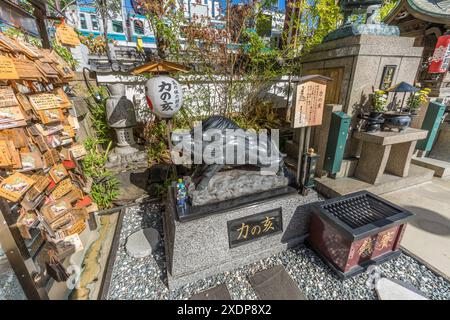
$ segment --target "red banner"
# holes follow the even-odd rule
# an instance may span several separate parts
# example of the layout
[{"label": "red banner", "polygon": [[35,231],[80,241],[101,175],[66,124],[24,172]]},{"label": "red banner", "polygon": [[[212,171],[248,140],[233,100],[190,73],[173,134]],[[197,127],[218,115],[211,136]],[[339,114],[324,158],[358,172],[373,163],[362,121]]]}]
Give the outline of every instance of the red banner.
[{"label": "red banner", "polygon": [[450,35],[445,35],[439,37],[437,42],[430,66],[429,65],[428,72],[431,73],[445,73],[449,69],[450,61]]}]

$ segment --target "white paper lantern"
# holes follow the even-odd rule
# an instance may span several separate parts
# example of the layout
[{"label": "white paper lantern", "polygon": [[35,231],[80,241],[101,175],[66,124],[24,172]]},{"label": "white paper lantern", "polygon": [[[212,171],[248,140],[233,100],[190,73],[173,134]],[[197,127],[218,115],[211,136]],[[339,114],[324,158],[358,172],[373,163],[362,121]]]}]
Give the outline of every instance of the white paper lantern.
[{"label": "white paper lantern", "polygon": [[183,97],[181,85],[174,79],[166,76],[158,76],[148,80],[146,83],[146,98],[149,106],[153,113],[162,118],[172,118],[181,108],[183,101]]}]

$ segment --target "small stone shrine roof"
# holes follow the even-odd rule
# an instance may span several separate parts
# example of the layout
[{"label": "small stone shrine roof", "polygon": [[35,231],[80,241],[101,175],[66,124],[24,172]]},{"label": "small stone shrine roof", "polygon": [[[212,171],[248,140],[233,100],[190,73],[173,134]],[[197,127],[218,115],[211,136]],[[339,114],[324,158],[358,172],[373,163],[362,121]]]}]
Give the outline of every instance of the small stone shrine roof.
[{"label": "small stone shrine roof", "polygon": [[401,0],[397,5],[384,20],[387,24],[394,20],[398,14],[405,10],[418,19],[430,22],[444,24],[450,24],[450,0]]},{"label": "small stone shrine roof", "polygon": [[304,82],[316,80],[323,81],[331,81],[332,79],[328,77],[316,74],[312,75],[308,75],[300,77],[293,77],[292,80],[294,82],[304,83]]}]

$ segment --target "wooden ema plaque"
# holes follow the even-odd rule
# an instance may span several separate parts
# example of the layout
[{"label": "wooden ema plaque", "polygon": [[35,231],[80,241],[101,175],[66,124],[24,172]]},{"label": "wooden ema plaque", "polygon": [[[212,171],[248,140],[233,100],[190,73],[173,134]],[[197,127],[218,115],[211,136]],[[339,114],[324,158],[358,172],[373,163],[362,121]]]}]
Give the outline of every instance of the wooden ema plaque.
[{"label": "wooden ema plaque", "polygon": [[1,86],[0,89],[0,107],[17,106],[19,103],[11,87],[7,86]]},{"label": "wooden ema plaque", "polygon": [[31,104],[36,111],[42,110],[59,108],[60,107],[60,103],[57,98],[54,94],[46,93],[42,93],[40,94],[30,95],[29,98]]},{"label": "wooden ema plaque", "polygon": [[38,81],[42,79],[43,77],[42,73],[37,69],[35,64],[29,60],[19,59],[14,59],[14,64],[18,75],[20,79],[29,80],[33,80]]},{"label": "wooden ema plaque", "polygon": [[59,42],[64,45],[71,46],[77,46],[81,43],[80,42],[78,35],[74,30],[74,29],[63,22],[57,26],[56,29],[56,36]]},{"label": "wooden ema plaque", "polygon": [[292,126],[293,128],[297,128],[321,125],[322,121],[324,104],[325,100],[326,86],[325,82],[314,80],[316,81],[309,81],[299,84],[296,89],[295,98],[295,105],[293,109]]},{"label": "wooden ema plaque", "polygon": [[19,76],[16,70],[13,59],[6,56],[4,56],[0,55],[0,80],[15,80],[19,79]]},{"label": "wooden ema plaque", "polygon": [[17,202],[35,182],[32,179],[23,174],[17,172],[12,175],[4,179],[0,185],[0,196],[4,198],[13,202]]},{"label": "wooden ema plaque", "polygon": [[61,198],[72,190],[73,186],[73,185],[70,179],[68,178],[69,179],[62,180],[51,193],[51,197],[55,200],[57,200]]}]

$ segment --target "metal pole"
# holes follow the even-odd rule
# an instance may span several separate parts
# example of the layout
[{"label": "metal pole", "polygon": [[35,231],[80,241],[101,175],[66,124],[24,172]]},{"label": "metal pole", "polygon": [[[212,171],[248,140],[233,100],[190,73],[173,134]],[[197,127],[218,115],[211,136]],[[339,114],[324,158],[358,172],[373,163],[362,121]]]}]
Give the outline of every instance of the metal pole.
[{"label": "metal pole", "polygon": [[41,281],[41,276],[37,271],[34,263],[27,250],[23,240],[17,229],[13,227],[10,227],[12,221],[10,221],[12,216],[8,203],[4,200],[0,198],[0,242],[2,247],[5,252],[11,266],[27,298],[31,300],[49,300],[48,295]]},{"label": "metal pole", "polygon": [[302,159],[304,146],[305,134],[305,127],[302,127],[300,132],[299,145],[298,155],[297,172],[297,181],[299,185],[300,187],[301,185],[301,177]]}]

